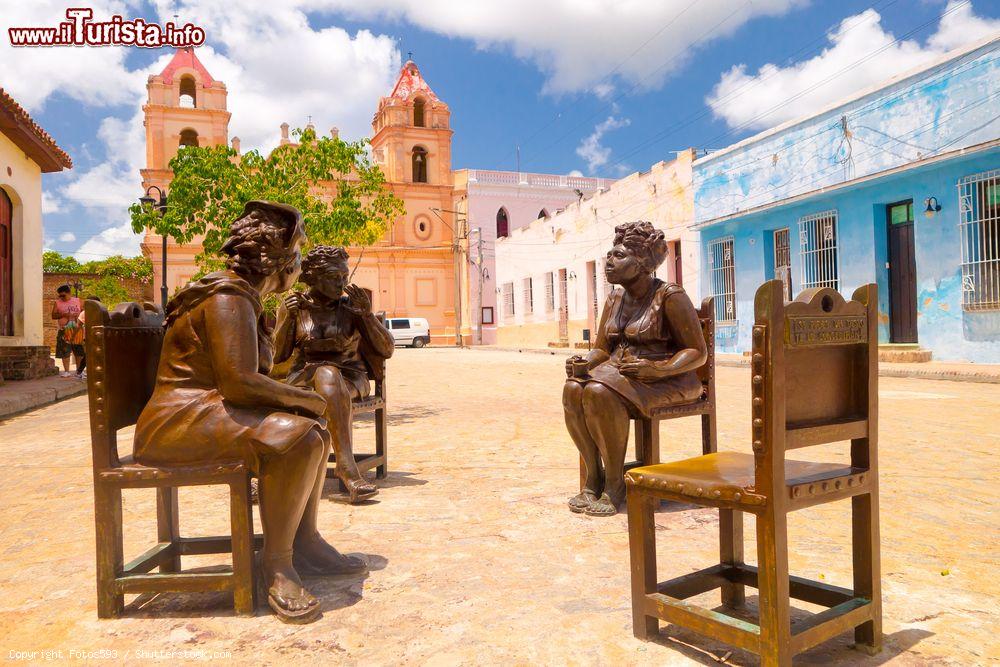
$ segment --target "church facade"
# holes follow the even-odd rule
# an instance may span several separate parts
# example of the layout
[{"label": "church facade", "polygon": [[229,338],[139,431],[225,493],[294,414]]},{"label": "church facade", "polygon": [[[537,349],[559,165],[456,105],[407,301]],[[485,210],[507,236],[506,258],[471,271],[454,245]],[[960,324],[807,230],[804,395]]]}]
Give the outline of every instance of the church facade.
[{"label": "church facade", "polygon": [[[462,205],[468,195],[467,178],[458,178],[462,186],[457,188],[451,161],[450,109],[429,86],[412,59],[402,66],[392,91],[380,99],[372,121],[371,149],[374,161],[383,169],[389,189],[404,203],[405,213],[391,223],[382,241],[365,248],[348,248],[353,262],[359,262],[352,281],[370,293],[375,311],[384,311],[388,317],[414,317],[428,320],[432,344],[473,344],[478,319],[470,313],[469,218]],[[148,99],[144,109],[147,157],[146,169],[141,170],[143,190],[154,185],[168,191],[172,174],[167,165],[182,145],[215,146],[229,143],[226,85],[212,77],[191,49],[180,49],[161,74],[148,77]],[[187,283],[199,271],[195,260],[200,244],[181,245],[168,241],[166,268],[168,293]],[[153,261],[155,286],[162,284],[161,238],[148,230],[142,244],[142,252]],[[540,208],[566,206],[567,188],[549,188],[552,201],[532,202]],[[578,179],[587,191],[604,183],[598,179]],[[282,124],[282,143],[288,143],[288,124]],[[239,153],[239,138],[232,138],[231,145]]]}]

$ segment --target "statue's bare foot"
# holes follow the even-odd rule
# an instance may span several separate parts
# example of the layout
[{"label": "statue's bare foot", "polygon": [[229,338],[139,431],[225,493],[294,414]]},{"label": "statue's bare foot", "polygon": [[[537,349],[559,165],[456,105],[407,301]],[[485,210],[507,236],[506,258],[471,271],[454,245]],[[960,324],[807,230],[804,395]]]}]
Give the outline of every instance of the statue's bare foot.
[{"label": "statue's bare foot", "polygon": [[577,495],[569,499],[568,504],[571,511],[577,513],[582,513],[593,503],[598,499],[597,493],[588,488],[585,488]]},{"label": "statue's bare foot", "polygon": [[362,558],[341,554],[338,550],[324,540],[317,532],[313,537],[301,540],[295,540],[293,560],[296,570],[307,576],[325,576],[364,573],[368,568],[368,563]]},{"label": "statue's bare foot", "polygon": [[281,621],[288,623],[307,623],[316,619],[320,612],[319,601],[304,588],[297,572],[286,559],[272,560],[265,558],[263,564],[263,573],[268,586],[267,595],[269,605]]},{"label": "statue's bare foot", "polygon": [[623,499],[623,496],[612,496],[606,491],[601,497],[587,507],[584,511],[589,516],[594,516],[603,517],[616,515]]}]

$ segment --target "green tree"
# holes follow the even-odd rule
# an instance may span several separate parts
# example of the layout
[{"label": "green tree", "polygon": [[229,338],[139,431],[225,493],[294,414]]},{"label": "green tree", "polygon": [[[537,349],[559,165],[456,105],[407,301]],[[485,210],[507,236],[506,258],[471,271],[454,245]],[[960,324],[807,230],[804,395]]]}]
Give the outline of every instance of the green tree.
[{"label": "green tree", "polygon": [[168,165],[173,172],[167,208],[163,213],[136,203],[130,209],[133,230],[138,233],[147,228],[185,244],[203,235],[203,249],[196,258],[203,272],[221,268],[220,249],[228,234],[230,225],[242,212],[245,202],[257,199],[291,204],[302,212],[310,244],[369,245],[381,239],[390,223],[405,212],[404,204],[387,187],[383,173],[370,159],[367,140],[346,142],[338,138],[318,137],[313,129],[294,130],[299,143],[280,146],[265,157],[257,151],[249,151],[241,156],[229,147],[183,147]]},{"label": "green tree", "polygon": [[101,260],[91,261],[81,264],[73,256],[65,256],[55,251],[44,251],[43,256],[43,271],[47,273],[85,274],[89,276],[81,281],[80,293],[81,297],[98,296],[102,302],[111,306],[131,299],[124,285],[124,279],[131,278],[150,283],[153,274],[152,265],[149,259],[143,256],[125,257],[118,255]]},{"label": "green tree", "polygon": [[56,251],[43,251],[42,261],[43,265],[43,272],[48,273],[81,273],[81,265],[73,256],[65,256]]}]

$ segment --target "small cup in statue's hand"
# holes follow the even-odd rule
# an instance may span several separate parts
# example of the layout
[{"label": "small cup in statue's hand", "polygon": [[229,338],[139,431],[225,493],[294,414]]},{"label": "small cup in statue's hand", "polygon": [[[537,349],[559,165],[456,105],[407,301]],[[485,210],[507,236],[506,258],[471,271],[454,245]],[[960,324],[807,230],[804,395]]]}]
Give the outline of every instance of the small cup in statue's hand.
[{"label": "small cup in statue's hand", "polygon": [[573,377],[579,379],[584,379],[589,377],[589,360],[582,358],[573,359],[572,362]]}]

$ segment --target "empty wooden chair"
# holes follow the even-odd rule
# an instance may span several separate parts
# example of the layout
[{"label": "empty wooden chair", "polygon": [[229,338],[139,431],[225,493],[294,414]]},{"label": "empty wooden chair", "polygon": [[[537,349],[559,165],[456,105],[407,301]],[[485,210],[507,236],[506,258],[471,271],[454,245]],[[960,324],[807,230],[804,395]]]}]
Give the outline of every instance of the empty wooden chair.
[{"label": "empty wooden chair", "polygon": [[[125,594],[225,591],[233,592],[235,612],[246,615],[254,613],[254,587],[253,548],[262,544],[262,537],[253,535],[248,469],[242,461],[171,467],[155,467],[136,464],[130,456],[118,457],[117,430],[133,425],[153,392],[164,334],[163,313],[131,303],[120,304],[110,314],[98,301],[85,302],[88,384],[95,498],[98,616],[104,619],[122,614]],[[230,492],[231,536],[209,537],[180,537],[177,488],[198,485],[229,485]],[[127,564],[123,556],[122,489],[155,488],[157,501],[157,544]],[[233,564],[230,572],[182,572],[181,556],[231,552]]]},{"label": "empty wooden chair", "polygon": [[[856,645],[876,653],[882,642],[879,549],[877,451],[877,287],[873,284],[859,288],[849,303],[829,287],[806,290],[792,302],[784,303],[781,281],[773,280],[759,287],[755,299],[755,322],[752,335],[752,453],[720,452],[676,462],[633,469],[626,475],[631,566],[634,635],[642,640],[658,633],[658,618],[759,654],[766,665],[789,665],[793,656],[854,627]],[[794,510],[850,498],[852,504],[853,590],[788,575],[787,515]],[[662,583],[657,582],[653,514],[662,499],[720,508],[720,563]],[[745,585],[759,588],[759,625],[683,602],[686,598],[721,587],[723,605],[742,605]],[[850,465],[812,463],[785,459],[786,450],[850,440]],[[743,564],[742,512],[749,512],[756,517],[758,568]],[[790,621],[790,597],[830,608],[793,627]]]},{"label": "empty wooden chair", "polygon": [[[659,425],[661,421],[688,416],[700,416],[702,424],[702,453],[706,454],[717,451],[715,376],[715,318],[714,297],[704,299],[698,313],[707,348],[707,361],[697,371],[703,386],[701,397],[693,402],[658,409],[648,418],[638,414],[632,415],[633,430],[635,435],[636,460],[626,462],[624,468],[626,472],[635,467],[652,465],[660,462]],[[580,480],[581,490],[586,486],[586,467],[581,456],[580,465]]]}]

